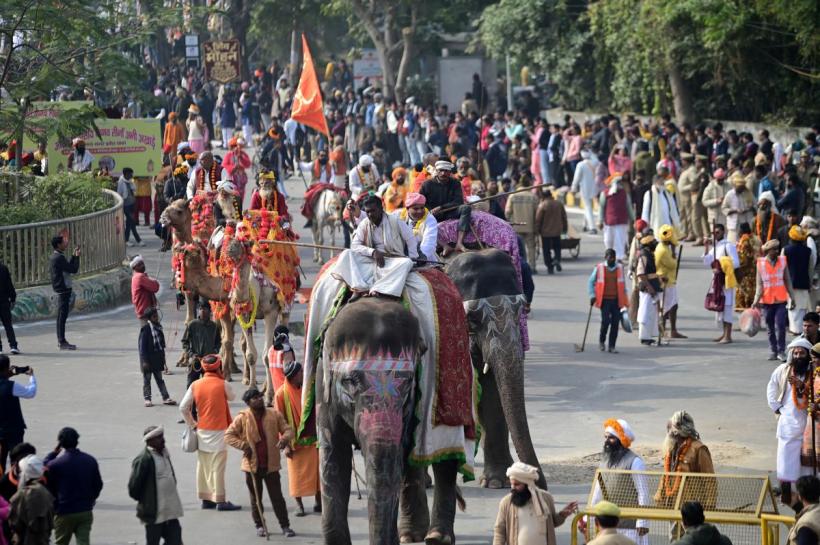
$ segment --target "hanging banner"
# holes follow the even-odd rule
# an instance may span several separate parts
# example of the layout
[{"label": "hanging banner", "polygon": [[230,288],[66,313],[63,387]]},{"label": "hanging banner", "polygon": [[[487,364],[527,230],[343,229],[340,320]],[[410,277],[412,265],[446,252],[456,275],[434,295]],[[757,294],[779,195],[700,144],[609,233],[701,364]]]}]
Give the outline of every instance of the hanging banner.
[{"label": "hanging banner", "polygon": [[233,40],[204,42],[202,45],[203,57],[203,62],[205,69],[205,79],[224,84],[239,80],[241,72],[240,46],[238,40],[232,39]]},{"label": "hanging banner", "polygon": [[[112,174],[119,175],[125,167],[133,168],[135,176],[154,176],[162,165],[162,140],[159,120],[150,118],[130,119],[119,119],[97,118],[95,122],[100,134],[100,139],[92,128],[77,136],[85,140],[87,150],[94,157],[92,169],[97,170],[101,164],[106,165]],[[78,108],[92,103],[83,101],[45,102],[33,102],[29,117],[53,117],[57,115],[57,111]],[[62,145],[53,138],[48,138],[47,149],[50,172],[57,172],[65,169],[67,165],[67,157],[73,151],[70,144]],[[24,151],[34,151],[38,145],[26,136],[24,140]]]}]

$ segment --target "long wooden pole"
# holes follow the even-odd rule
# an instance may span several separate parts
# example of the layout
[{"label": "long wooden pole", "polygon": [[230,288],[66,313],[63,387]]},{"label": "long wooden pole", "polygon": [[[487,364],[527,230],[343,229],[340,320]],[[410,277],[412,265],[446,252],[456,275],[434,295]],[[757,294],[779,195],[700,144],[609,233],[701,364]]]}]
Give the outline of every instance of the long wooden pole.
[{"label": "long wooden pole", "polygon": [[[532,191],[539,187],[527,186],[529,187],[520,188],[515,190],[486,197],[480,199],[469,203],[463,203],[469,206],[473,206],[479,203],[503,197],[527,191]],[[463,205],[458,205],[441,209],[439,212],[446,212],[458,209]]]},{"label": "long wooden pole", "polygon": [[[258,243],[265,243],[285,245],[290,246],[341,252],[346,250],[348,248],[327,245],[277,240],[259,240]],[[387,253],[385,253],[385,257],[392,258],[405,258],[415,262],[425,264],[425,263],[440,264],[438,261],[427,260],[418,258],[412,258],[402,255]]]}]

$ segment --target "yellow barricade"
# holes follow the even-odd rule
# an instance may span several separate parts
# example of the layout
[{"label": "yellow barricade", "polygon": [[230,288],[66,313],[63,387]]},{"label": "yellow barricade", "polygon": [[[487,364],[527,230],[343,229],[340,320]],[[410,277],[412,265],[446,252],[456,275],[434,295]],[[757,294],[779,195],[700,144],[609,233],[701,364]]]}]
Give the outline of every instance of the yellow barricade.
[{"label": "yellow barricade", "polygon": [[[621,508],[622,529],[641,545],[667,544],[683,535],[680,508],[686,501],[698,501],[703,505],[706,521],[712,523],[736,545],[778,545],[785,542],[787,530],[794,522],[794,517],[779,514],[777,505],[767,476],[720,474],[682,473],[598,469],[595,474],[586,507],[573,518],[571,530],[571,544],[578,545],[595,536],[595,522],[586,525],[586,536],[578,526],[589,514],[595,502],[602,500],[613,502]],[[637,539],[638,535],[634,529],[638,520],[642,527],[648,527],[648,534]]]}]

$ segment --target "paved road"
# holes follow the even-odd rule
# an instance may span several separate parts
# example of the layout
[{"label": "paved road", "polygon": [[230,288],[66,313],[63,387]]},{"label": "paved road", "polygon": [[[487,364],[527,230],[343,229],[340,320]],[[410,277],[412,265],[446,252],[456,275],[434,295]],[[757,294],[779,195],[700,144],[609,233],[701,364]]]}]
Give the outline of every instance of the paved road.
[{"label": "paved road", "polygon": [[[717,347],[709,340],[717,333],[713,317],[701,308],[710,273],[700,264],[698,248],[686,247],[681,268],[681,330],[691,338],[661,348],[641,346],[634,335],[621,335],[618,355],[597,351],[598,316],[594,314],[586,353],[576,354],[572,345],[580,341],[587,310],[586,279],[603,251],[601,236],[583,236],[580,260],[565,260],[563,274],[535,276],[536,292],[530,322],[531,349],[526,362],[527,410],[537,452],[550,471],[551,489],[560,504],[573,499],[586,500],[591,467],[603,441],[601,423],[609,417],[626,418],[637,433],[637,444],[650,464],[658,462],[656,449],[663,439],[666,418],[677,409],[689,409],[705,442],[712,447],[720,471],[761,472],[775,466],[774,420],[765,403],[765,384],[774,365],[768,361],[764,334],[750,340],[737,333],[735,345]],[[58,430],[68,424],[80,430],[80,448],[99,458],[105,486],[95,511],[94,542],[113,545],[143,542],[143,533],[125,489],[132,459],[142,447],[141,432],[148,424],[164,424],[186,514],[182,522],[186,543],[207,545],[229,542],[239,544],[256,542],[237,450],[229,453],[227,481],[229,499],[244,506],[244,510],[232,513],[200,512],[195,495],[195,457],[180,450],[177,408],[163,407],[143,408],[136,348],[138,325],[131,306],[96,315],[68,320],[68,338],[80,348],[76,353],[57,352],[53,323],[24,324],[17,328],[23,354],[13,363],[34,366],[41,386],[37,398],[22,402],[29,429],[26,437],[44,453],[55,444]],[[458,514],[456,527],[460,543],[489,543],[497,505],[505,491],[484,490],[471,483],[464,488],[468,511]],[[175,310],[169,285],[171,255],[158,253],[159,240],[141,226],[148,248],[141,249],[151,275],[158,275],[163,286],[161,300],[170,362],[178,357],[184,314]],[[356,543],[366,543],[366,500],[359,501],[353,492],[349,519]],[[290,542],[320,543],[319,516],[292,519],[292,526],[300,536]],[[172,395],[179,401],[184,393],[185,375],[178,370],[166,379]],[[302,252],[303,266],[311,282],[318,268],[307,251]],[[291,196],[303,193],[301,180],[287,181]],[[559,529],[559,541],[569,543],[567,525]],[[290,199],[291,210],[297,213],[299,201]],[[270,528],[278,527],[268,511]],[[241,401],[231,407],[238,412]]]}]

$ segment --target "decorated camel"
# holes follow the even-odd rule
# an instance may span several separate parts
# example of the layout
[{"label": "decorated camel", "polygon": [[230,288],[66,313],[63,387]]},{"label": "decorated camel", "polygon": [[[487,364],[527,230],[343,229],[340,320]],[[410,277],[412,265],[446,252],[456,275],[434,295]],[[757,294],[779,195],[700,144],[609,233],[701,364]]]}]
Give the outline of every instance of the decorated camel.
[{"label": "decorated camel", "polygon": [[[242,378],[246,383],[255,384],[255,365],[258,355],[253,339],[252,328],[257,317],[263,318],[265,323],[264,355],[273,342],[273,332],[277,324],[287,322],[289,308],[297,287],[295,273],[298,263],[298,257],[293,249],[285,246],[256,242],[265,239],[285,238],[276,213],[263,210],[246,212],[240,224],[229,222],[224,230],[219,251],[209,250],[206,244],[213,231],[212,215],[204,195],[198,195],[192,200],[179,199],[167,207],[161,218],[162,224],[173,226],[176,239],[173,256],[177,285],[185,294],[187,302],[186,322],[193,319],[193,310],[196,299],[200,295],[210,300],[215,315],[228,333],[224,337],[222,354],[227,378],[233,362],[234,321],[239,321],[243,334],[245,367]],[[272,401],[273,391],[269,370],[266,365],[265,400]]]}]

